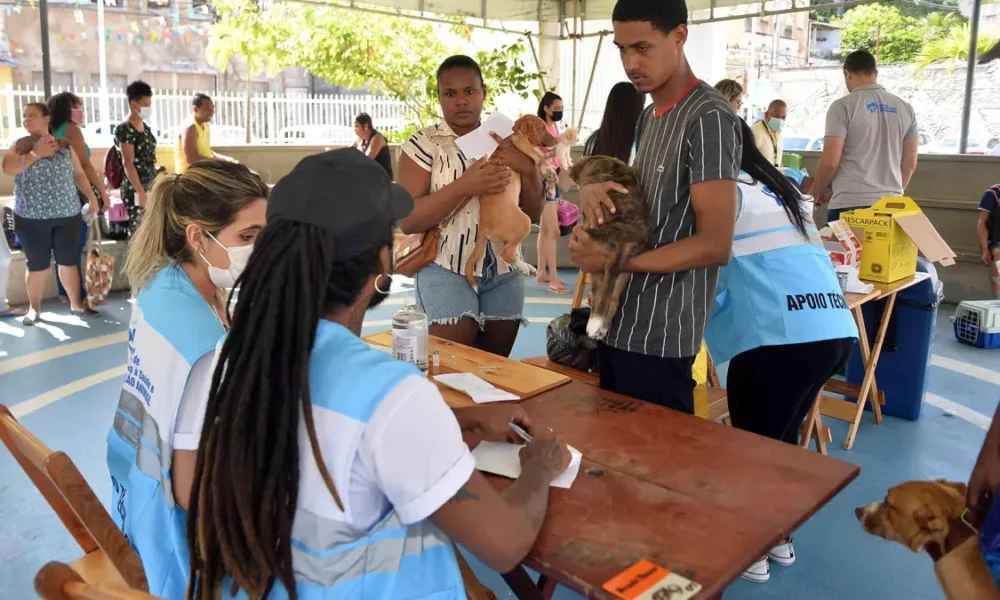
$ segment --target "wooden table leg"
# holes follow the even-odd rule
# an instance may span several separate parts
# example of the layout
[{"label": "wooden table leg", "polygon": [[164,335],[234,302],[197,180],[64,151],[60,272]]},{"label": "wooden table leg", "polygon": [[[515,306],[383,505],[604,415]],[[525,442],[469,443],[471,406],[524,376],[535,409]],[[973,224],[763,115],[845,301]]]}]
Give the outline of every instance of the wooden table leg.
[{"label": "wooden table leg", "polygon": [[588,275],[581,270],[579,272],[573,296],[571,308],[574,309],[582,307],[587,287],[588,279]]},{"label": "wooden table leg", "polygon": [[[871,349],[868,340],[867,332],[861,307],[858,307],[853,310],[855,318],[859,331],[859,345],[861,352],[863,364],[867,372],[868,367],[871,363]],[[870,393],[867,399],[872,402],[873,411],[875,415],[875,421],[878,425],[882,423],[881,405],[878,392],[877,383],[873,376]]]},{"label": "wooden table leg", "polygon": [[[867,401],[875,379],[875,372],[896,298],[896,293],[887,296],[881,322],[869,358],[865,363],[865,374],[857,401],[857,409],[855,417],[849,428],[845,443],[845,449],[850,449],[853,445],[864,411],[865,404]],[[876,423],[882,423],[882,418],[880,402],[876,398],[872,403]],[[866,335],[862,332],[861,339],[863,345],[866,341]],[[859,320],[859,331],[863,326],[863,320]]]},{"label": "wooden table leg", "polygon": [[801,437],[800,444],[802,448],[808,448],[811,440],[814,436],[816,443],[817,451],[823,455],[827,455],[826,440],[824,435],[821,412],[822,390],[821,390],[807,416]]},{"label": "wooden table leg", "polygon": [[530,578],[523,565],[520,565],[512,571],[502,576],[505,581],[519,600],[546,600],[541,588]]}]

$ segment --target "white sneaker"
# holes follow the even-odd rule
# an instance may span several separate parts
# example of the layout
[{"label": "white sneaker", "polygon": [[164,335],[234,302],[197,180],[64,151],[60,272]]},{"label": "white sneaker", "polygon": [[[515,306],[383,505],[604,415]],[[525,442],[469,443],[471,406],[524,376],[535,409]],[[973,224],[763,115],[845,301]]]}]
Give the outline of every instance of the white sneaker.
[{"label": "white sneaker", "polygon": [[742,578],[755,583],[764,583],[768,581],[770,576],[769,571],[768,556],[764,556],[752,565],[741,574]]},{"label": "white sneaker", "polygon": [[782,566],[791,566],[795,561],[795,553],[791,538],[787,538],[784,542],[773,547],[768,553],[768,557],[773,561]]}]

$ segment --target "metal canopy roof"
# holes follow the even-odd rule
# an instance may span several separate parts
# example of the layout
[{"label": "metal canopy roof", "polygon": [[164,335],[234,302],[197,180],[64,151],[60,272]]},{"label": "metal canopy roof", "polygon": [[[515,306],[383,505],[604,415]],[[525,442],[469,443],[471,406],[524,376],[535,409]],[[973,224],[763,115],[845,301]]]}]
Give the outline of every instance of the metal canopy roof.
[{"label": "metal canopy roof", "polygon": [[[495,21],[545,22],[558,23],[576,17],[586,21],[606,21],[610,19],[616,0],[305,0],[311,3],[326,3],[338,6],[382,10],[386,12],[405,11],[411,15],[440,16],[457,16]],[[863,3],[872,0],[832,0],[819,6],[809,6],[809,0],[772,0],[764,2],[749,2],[745,0],[686,0],[692,23],[737,18],[750,14],[757,15],[813,10],[830,6],[845,6]]]}]

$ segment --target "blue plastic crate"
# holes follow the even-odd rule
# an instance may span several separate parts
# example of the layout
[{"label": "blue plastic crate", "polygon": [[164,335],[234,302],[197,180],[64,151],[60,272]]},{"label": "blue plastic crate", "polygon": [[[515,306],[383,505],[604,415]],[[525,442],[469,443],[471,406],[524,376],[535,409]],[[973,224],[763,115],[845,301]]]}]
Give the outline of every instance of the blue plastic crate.
[{"label": "blue plastic crate", "polygon": [[959,304],[953,318],[953,326],[956,339],[961,342],[977,347],[987,349],[1000,348],[1000,301],[965,301]]}]

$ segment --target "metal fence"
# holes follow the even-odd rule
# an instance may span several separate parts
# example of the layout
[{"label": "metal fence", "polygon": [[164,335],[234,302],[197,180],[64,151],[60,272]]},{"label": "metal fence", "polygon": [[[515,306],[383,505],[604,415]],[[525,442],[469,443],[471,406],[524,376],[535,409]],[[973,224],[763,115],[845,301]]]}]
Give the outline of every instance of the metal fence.
[{"label": "metal fence", "polygon": [[[279,95],[268,93],[251,96],[251,144],[301,143],[320,144],[348,144],[354,141],[353,123],[356,116],[363,111],[371,115],[376,128],[386,132],[403,130],[407,123],[405,106],[389,98],[372,95]],[[76,88],[71,91],[83,100],[86,124],[84,131],[91,146],[99,147],[111,144],[113,125],[123,121],[128,115],[128,101],[124,90],[109,90],[109,114],[102,119],[100,112],[100,91],[95,88]],[[148,122],[156,130],[159,145],[173,145],[181,127],[189,122],[192,109],[191,103],[195,92],[154,90],[152,116]],[[246,126],[246,94],[226,92],[213,95],[215,110],[212,126],[213,143],[219,145],[245,144]],[[8,85],[0,90],[0,116],[2,120],[2,139],[6,141],[24,135],[21,123],[24,105],[45,100],[43,90]],[[54,89],[56,93],[68,90]]]}]

